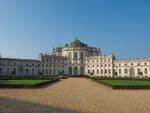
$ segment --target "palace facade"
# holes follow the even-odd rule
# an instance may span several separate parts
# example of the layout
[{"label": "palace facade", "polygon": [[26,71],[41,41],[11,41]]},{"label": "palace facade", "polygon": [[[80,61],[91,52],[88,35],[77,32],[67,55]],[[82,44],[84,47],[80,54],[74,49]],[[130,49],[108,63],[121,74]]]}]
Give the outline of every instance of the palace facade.
[{"label": "palace facade", "polygon": [[65,74],[66,75],[73,75],[78,76],[83,75],[104,76],[113,76],[115,72],[118,76],[123,76],[134,77],[139,76],[139,72],[143,74],[142,76],[149,76],[150,78],[150,58],[136,59],[117,60],[113,54],[105,55],[101,55],[101,52],[99,48],[88,46],[87,44],[83,43],[77,39],[76,39],[72,42],[67,44],[63,47],[58,47],[54,49],[53,48],[52,55],[46,54],[40,54],[37,60],[25,59],[2,58],[0,58],[0,76],[55,76],[59,74],[60,72]]}]

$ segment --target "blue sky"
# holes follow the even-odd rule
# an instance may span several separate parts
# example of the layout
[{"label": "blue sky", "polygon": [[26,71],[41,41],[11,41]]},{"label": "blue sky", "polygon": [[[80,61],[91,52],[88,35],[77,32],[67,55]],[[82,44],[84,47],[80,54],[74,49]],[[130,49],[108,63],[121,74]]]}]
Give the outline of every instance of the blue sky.
[{"label": "blue sky", "polygon": [[129,58],[135,58],[150,57],[150,0],[0,0],[0,52],[2,55],[2,57],[25,58],[31,58],[36,59],[40,52],[46,53],[51,53],[52,48],[66,43],[74,40],[74,36],[91,46],[95,46],[101,49],[102,54],[108,54],[113,53],[116,57],[120,59]]}]

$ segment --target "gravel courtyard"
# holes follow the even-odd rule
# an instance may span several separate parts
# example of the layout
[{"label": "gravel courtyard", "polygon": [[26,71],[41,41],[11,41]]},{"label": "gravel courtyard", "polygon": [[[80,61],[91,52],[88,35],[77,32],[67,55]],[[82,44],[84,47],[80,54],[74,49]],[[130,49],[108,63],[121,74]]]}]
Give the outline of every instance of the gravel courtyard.
[{"label": "gravel courtyard", "polygon": [[150,90],[112,90],[112,89],[108,87],[85,78],[70,78],[68,79],[62,80],[58,82],[43,88],[35,89],[0,89],[0,113],[149,113],[150,111]]}]

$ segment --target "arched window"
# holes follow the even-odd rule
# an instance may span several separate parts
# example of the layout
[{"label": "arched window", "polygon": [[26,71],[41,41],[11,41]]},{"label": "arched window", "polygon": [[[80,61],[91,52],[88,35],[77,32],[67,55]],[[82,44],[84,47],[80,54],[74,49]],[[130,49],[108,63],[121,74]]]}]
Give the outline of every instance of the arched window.
[{"label": "arched window", "polygon": [[84,68],[82,66],[80,69],[80,74],[83,75],[84,73]]},{"label": "arched window", "polygon": [[74,59],[77,59],[78,58],[77,54],[78,55],[76,51],[74,54]]},{"label": "arched window", "polygon": [[72,75],[72,67],[69,67],[68,70],[69,74]]},{"label": "arched window", "polygon": [[78,75],[78,68],[76,66],[74,69],[74,75]]},{"label": "arched window", "polygon": [[68,57],[71,58],[72,58],[72,56],[71,52],[69,52]]},{"label": "arched window", "polygon": [[135,76],[134,73],[135,75],[134,70],[132,67],[130,70],[130,77],[134,77]]},{"label": "arched window", "polygon": [[126,70],[125,68],[125,74],[129,73],[128,72],[127,68]]}]

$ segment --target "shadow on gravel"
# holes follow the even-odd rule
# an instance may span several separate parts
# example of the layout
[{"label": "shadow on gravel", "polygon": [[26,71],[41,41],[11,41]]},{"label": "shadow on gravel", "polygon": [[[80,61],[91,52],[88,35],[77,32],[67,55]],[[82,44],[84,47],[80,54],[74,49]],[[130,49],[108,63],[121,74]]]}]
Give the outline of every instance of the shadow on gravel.
[{"label": "shadow on gravel", "polygon": [[57,83],[62,81],[64,80],[60,80],[50,83],[44,84],[37,87],[35,88],[46,88],[56,84]]},{"label": "shadow on gravel", "polygon": [[86,112],[81,112],[72,110],[66,109],[61,108],[47,105],[37,104],[24,101],[17,100],[1,97],[0,98],[0,113],[84,113]]}]

